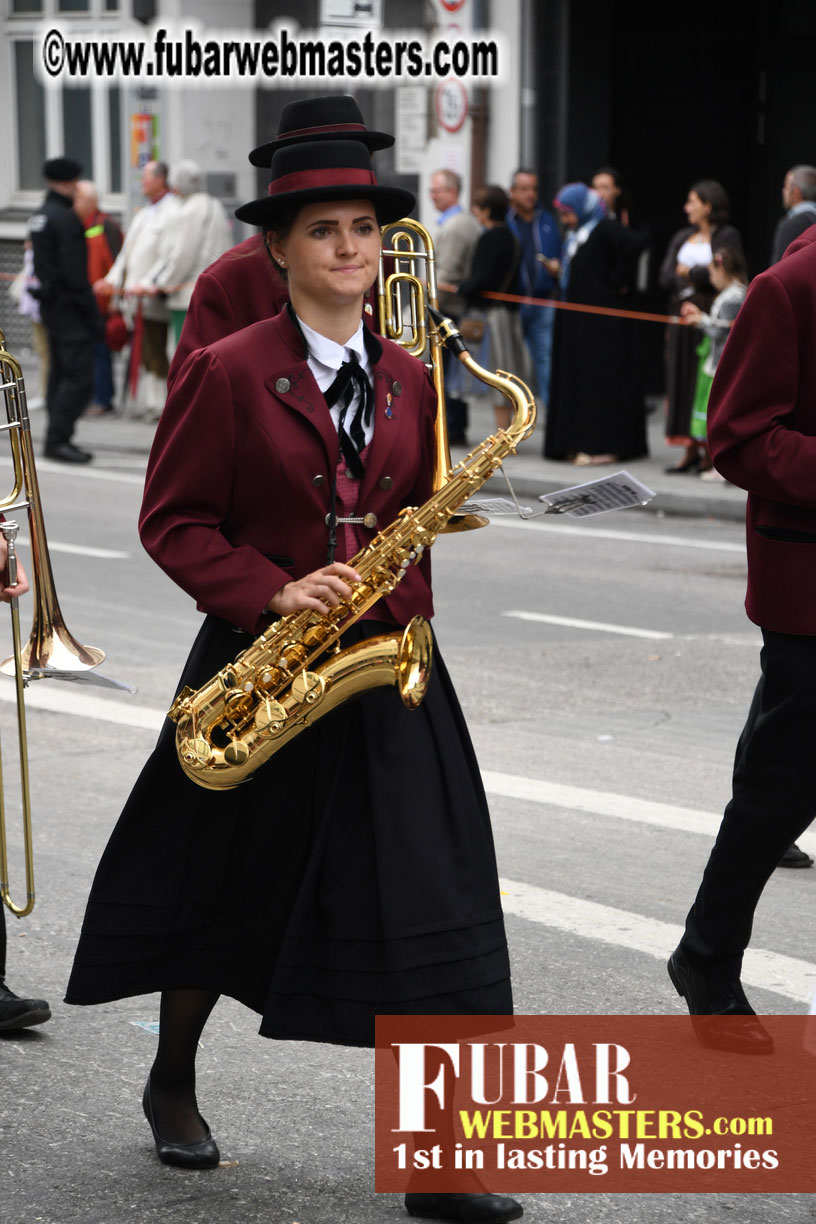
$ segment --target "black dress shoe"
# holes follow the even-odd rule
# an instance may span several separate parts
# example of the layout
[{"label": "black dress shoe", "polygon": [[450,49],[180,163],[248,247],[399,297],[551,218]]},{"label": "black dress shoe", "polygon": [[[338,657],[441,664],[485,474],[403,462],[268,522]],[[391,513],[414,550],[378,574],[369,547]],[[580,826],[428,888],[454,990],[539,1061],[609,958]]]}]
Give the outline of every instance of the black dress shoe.
[{"label": "black dress shoe", "polygon": [[0,1031],[12,1031],[40,1024],[50,1019],[51,1013],[48,1003],[42,999],[23,998],[16,996],[4,983],[0,981]]},{"label": "black dress shoe", "polygon": [[520,1219],[523,1214],[523,1207],[511,1197],[489,1194],[430,1194],[406,1193],[404,1205],[411,1216],[426,1218],[492,1224]]},{"label": "black dress shoe", "polygon": [[773,1039],[757,1018],[745,995],[739,980],[725,983],[707,979],[691,965],[679,948],[670,956],[667,967],[669,975],[679,994],[686,1000],[695,1034],[701,1043],[711,1048],[746,1054],[764,1054],[772,1052],[774,1046]]},{"label": "black dress shoe", "polygon": [[664,469],[665,474],[688,474],[697,473],[701,467],[700,459],[695,457],[673,466],[669,466]]},{"label": "black dress shoe", "polygon": [[786,868],[808,868],[813,866],[814,860],[811,856],[801,849],[794,842],[785,852],[776,866]]},{"label": "black dress shoe", "polygon": [[[220,1160],[220,1152],[208,1126],[205,1138],[199,1141],[185,1144],[168,1142],[161,1137],[156,1127],[152,1101],[150,1078],[148,1078],[143,1095],[143,1108],[152,1132],[158,1157],[164,1164],[191,1169],[207,1169],[216,1167]],[[202,1124],[207,1125],[202,1118]]]},{"label": "black dress shoe", "polygon": [[61,462],[83,464],[91,461],[93,457],[91,453],[80,448],[69,442],[65,442],[45,447],[44,453],[46,458]]}]

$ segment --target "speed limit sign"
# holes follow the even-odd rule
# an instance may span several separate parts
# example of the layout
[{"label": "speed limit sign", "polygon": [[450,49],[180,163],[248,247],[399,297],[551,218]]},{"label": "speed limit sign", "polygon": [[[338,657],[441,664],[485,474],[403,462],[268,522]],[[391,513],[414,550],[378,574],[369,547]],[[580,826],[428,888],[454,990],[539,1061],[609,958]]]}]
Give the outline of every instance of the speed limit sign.
[{"label": "speed limit sign", "polygon": [[456,133],[462,128],[468,113],[468,103],[467,94],[462,82],[454,79],[441,83],[436,89],[436,110],[439,123],[447,132]]}]

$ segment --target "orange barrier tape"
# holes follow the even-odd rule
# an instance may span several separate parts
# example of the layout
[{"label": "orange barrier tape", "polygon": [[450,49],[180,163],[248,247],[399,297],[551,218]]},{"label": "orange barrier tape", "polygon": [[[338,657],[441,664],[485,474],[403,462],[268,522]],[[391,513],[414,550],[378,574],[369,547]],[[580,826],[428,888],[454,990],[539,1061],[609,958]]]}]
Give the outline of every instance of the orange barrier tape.
[{"label": "orange barrier tape", "polygon": [[688,326],[687,320],[683,316],[658,314],[568,302],[555,299],[541,299],[497,292],[485,291],[481,297],[527,305],[535,305],[595,314]]},{"label": "orange barrier tape", "polygon": [[[485,298],[527,305],[534,305],[566,310],[646,321],[650,321],[685,326],[689,325],[685,318],[677,315],[667,315],[567,302],[556,299],[544,299],[487,291],[480,295]],[[0,273],[0,281],[11,281],[15,279],[16,274]],[[112,290],[111,296],[126,296],[125,290]],[[175,287],[175,291],[184,286]]]}]

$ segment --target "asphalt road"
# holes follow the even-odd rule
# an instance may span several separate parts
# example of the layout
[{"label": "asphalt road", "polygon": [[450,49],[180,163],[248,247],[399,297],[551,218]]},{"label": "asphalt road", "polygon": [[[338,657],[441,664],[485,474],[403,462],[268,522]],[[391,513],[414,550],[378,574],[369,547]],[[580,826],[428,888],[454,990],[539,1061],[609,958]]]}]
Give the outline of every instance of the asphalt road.
[{"label": "asphalt road", "polygon": [[[441,538],[434,547],[437,637],[467,715],[491,803],[513,965],[517,1011],[530,1014],[681,1013],[664,967],[697,886],[729,787],[731,759],[756,679],[759,635],[742,610],[745,571],[741,527],[733,521],[669,518],[629,511],[582,522],[498,520],[485,530]],[[68,1008],[61,1000],[92,874],[118,812],[150,748],[200,617],[141,551],[135,527],[151,427],[137,422],[107,420],[82,426],[97,461],[82,471],[42,462],[40,479],[57,586],[66,622],[78,639],[108,651],[100,671],[139,687],[135,696],[54,682],[34,686],[28,708],[39,897],[31,918],[9,922],[9,984],[49,998],[55,1015],[43,1028],[0,1038],[0,1218],[7,1224],[149,1221],[287,1224],[386,1224],[407,1219],[397,1196],[374,1196],[372,1181],[372,1059],[369,1052],[262,1040],[253,1014],[222,1000],[207,1027],[199,1059],[199,1101],[218,1139],[227,1168],[189,1175],[157,1164],[139,1100],[155,1046],[156,996],[92,1008]],[[809,963],[816,871],[776,872],[758,910],[752,948],[768,954],[746,961],[745,987],[759,1012],[805,1012],[816,987],[816,965]],[[811,1219],[815,1211],[805,1195],[525,1195],[525,1220],[586,1222],[741,1219]],[[10,682],[0,687],[5,772],[12,771],[14,733]],[[12,827],[12,860],[20,838]]]}]

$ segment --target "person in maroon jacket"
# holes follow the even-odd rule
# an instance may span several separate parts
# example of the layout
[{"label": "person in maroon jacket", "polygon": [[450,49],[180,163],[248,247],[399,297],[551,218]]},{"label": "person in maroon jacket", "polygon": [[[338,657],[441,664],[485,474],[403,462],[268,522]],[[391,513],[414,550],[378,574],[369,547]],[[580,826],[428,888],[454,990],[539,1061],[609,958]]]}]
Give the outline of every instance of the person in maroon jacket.
[{"label": "person in maroon jacket", "polygon": [[[717,469],[732,483],[747,490],[748,617],[762,629],[761,675],[736,753],[732,794],[681,942],[669,961],[669,975],[689,1006],[697,1036],[707,1044],[748,1053],[768,1053],[773,1041],[752,1010],[740,983],[742,957],[750,938],[754,911],[766,883],[784,851],[813,820],[816,803],[816,483],[816,243],[809,242],[754,279],[720,359],[709,402],[709,445]],[[726,1015],[731,1023],[708,1019]]]},{"label": "person in maroon jacket", "polygon": [[[395,686],[372,688],[328,714],[270,758],[247,785],[224,791],[203,790],[185,776],[177,760],[174,726],[168,722],[124,809],[96,875],[67,993],[67,1002],[86,1004],[161,990],[160,1038],[142,1101],[161,1161],[191,1168],[215,1167],[220,1152],[195,1103],[195,1062],[199,1036],[221,993],[257,1011],[263,1037],[371,1046],[376,1013],[506,1015],[512,1012],[509,966],[489,816],[475,756],[445,666],[436,652],[427,693],[418,710],[406,709]],[[197,689],[245,649],[270,621],[303,610],[325,615],[359,577],[349,561],[408,506],[422,504],[432,495],[436,393],[423,363],[362,326],[362,298],[378,273],[380,226],[409,213],[415,202],[410,192],[378,185],[364,143],[338,140],[288,145],[272,157],[270,194],[237,210],[238,217],[263,226],[271,255],[289,278],[290,301],[281,312],[191,354],[172,387],[153,442],[140,521],[141,539],[153,558],[207,615],[179,685]],[[427,551],[388,594],[343,634],[343,647],[404,626],[417,614],[432,617],[430,558]],[[522,1207],[501,1195],[407,1195],[406,1206],[413,1215],[497,1223],[520,1218]]]},{"label": "person in maroon jacket", "polygon": [[[288,286],[268,252],[263,233],[257,233],[226,252],[197,278],[179,341],[168,373],[168,388],[172,386],[187,356],[193,351],[263,319],[274,317],[288,301]],[[277,136],[274,140],[253,149],[248,156],[251,164],[259,168],[269,168],[275,151],[297,143],[335,139],[358,140],[372,152],[393,146],[393,135],[367,128],[356,100],[351,95],[329,95],[314,99],[298,99],[286,105],[281,112]],[[365,321],[374,324],[373,308],[369,299],[366,303]]]}]

